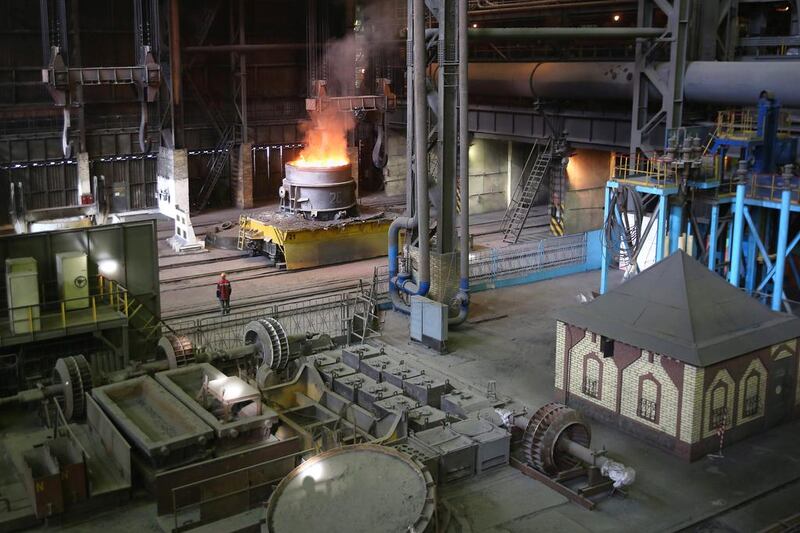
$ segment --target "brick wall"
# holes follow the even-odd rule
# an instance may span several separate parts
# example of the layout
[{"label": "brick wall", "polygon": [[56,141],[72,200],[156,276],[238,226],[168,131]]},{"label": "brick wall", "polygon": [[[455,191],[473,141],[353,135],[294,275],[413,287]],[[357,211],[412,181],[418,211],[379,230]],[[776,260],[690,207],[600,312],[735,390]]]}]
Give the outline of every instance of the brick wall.
[{"label": "brick wall", "polygon": [[555,389],[559,390],[563,389],[565,360],[565,347],[566,327],[564,323],[560,321],[556,321],[556,342],[554,364],[554,383]]},{"label": "brick wall", "polygon": [[716,371],[716,374],[706,389],[704,396],[704,414],[701,429],[701,435],[705,438],[716,436],[716,429],[712,420],[712,409],[718,408],[723,406],[727,408],[728,413],[725,423],[725,429],[728,430],[732,428],[734,402],[736,385],[728,370],[723,369]]},{"label": "brick wall", "polygon": [[704,392],[703,388],[704,380],[704,369],[685,364],[684,371],[684,380],[680,435],[680,440],[693,444],[701,440],[703,415],[702,411]]},{"label": "brick wall", "polygon": [[[620,414],[651,428],[675,437],[679,436],[678,427],[679,409],[679,390],[661,364],[661,356],[643,350],[641,357],[624,370],[622,378],[623,385],[621,397]],[[639,416],[639,393],[643,380],[657,383],[660,388],[660,396],[658,404],[658,417],[655,422]]]},{"label": "brick wall", "polygon": [[[603,358],[600,349],[600,336],[587,332],[584,338],[577,343],[570,351],[569,364],[569,394],[574,395],[611,411],[617,412],[617,377],[618,369],[612,358]],[[602,369],[598,397],[594,397],[584,392],[584,369],[587,363],[587,358],[599,359]]]}]

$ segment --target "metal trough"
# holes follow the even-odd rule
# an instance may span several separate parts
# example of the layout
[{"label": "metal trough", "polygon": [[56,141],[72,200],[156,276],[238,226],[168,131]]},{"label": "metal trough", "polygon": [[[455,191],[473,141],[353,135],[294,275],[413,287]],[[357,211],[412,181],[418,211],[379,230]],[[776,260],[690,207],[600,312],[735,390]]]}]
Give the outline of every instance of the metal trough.
[{"label": "metal trough", "polygon": [[[271,429],[279,419],[276,412],[263,404],[257,389],[249,388],[239,382],[232,383],[223,401],[219,401],[213,394],[207,394],[204,400],[202,392],[204,383],[216,383],[230,378],[210,364],[204,363],[156,373],[155,379],[166,389],[207,424],[212,427],[219,438],[268,437]],[[228,406],[237,407],[232,412]]]},{"label": "metal trough", "polygon": [[149,459],[153,465],[157,467],[173,465],[189,461],[203,455],[207,443],[213,436],[213,429],[149,376],[141,377],[93,389],[92,395],[129,441]]}]

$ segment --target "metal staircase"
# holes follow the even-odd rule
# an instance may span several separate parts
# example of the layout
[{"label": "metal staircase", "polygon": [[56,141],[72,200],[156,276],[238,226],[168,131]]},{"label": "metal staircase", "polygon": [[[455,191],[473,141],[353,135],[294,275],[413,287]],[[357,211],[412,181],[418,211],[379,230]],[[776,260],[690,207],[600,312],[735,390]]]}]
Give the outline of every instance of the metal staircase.
[{"label": "metal staircase", "polygon": [[240,214],[239,221],[239,229],[237,239],[237,250],[244,250],[247,239],[247,233],[249,229],[249,217],[244,214]]},{"label": "metal staircase", "polygon": [[212,194],[230,156],[231,151],[235,143],[233,126],[228,126],[225,130],[217,146],[215,147],[213,156],[209,162],[209,173],[198,195],[198,200],[196,206],[196,212],[200,212],[207,206]]},{"label": "metal staircase", "polygon": [[513,244],[517,243],[532,206],[533,202],[548,171],[552,160],[552,139],[548,139],[544,146],[539,151],[535,161],[533,157],[538,145],[534,145],[522,170],[521,177],[504,216],[501,227],[503,235],[503,242]]},{"label": "metal staircase", "polygon": [[[369,287],[364,287],[363,280],[359,280],[360,293],[355,302],[355,310],[353,316],[350,320],[348,331],[348,344],[365,343],[367,338],[375,336],[379,334],[380,324],[380,318],[377,313],[378,281],[379,283],[378,269],[374,268],[372,281]],[[375,328],[376,323],[378,329]]]}]

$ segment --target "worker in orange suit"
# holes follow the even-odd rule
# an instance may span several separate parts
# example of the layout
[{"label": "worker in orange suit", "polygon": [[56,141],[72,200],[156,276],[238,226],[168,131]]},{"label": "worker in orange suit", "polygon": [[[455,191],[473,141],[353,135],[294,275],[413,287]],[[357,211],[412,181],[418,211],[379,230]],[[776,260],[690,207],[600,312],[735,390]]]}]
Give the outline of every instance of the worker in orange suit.
[{"label": "worker in orange suit", "polygon": [[227,278],[226,273],[220,273],[220,278],[216,287],[216,295],[220,303],[221,312],[223,316],[230,314],[230,299],[232,290],[230,281]]}]

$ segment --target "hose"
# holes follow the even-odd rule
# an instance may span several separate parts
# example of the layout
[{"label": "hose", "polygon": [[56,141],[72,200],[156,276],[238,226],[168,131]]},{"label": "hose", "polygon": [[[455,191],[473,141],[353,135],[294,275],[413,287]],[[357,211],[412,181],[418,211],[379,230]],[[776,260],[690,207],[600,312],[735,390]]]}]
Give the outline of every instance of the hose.
[{"label": "hose", "polygon": [[[644,213],[644,208],[641,196],[630,186],[620,184],[618,188],[612,191],[609,200],[609,210],[603,225],[604,244],[609,252],[609,256],[614,258],[619,262],[627,261],[631,263],[635,261],[643,245],[641,238]],[[629,215],[634,219],[631,222]]]}]

